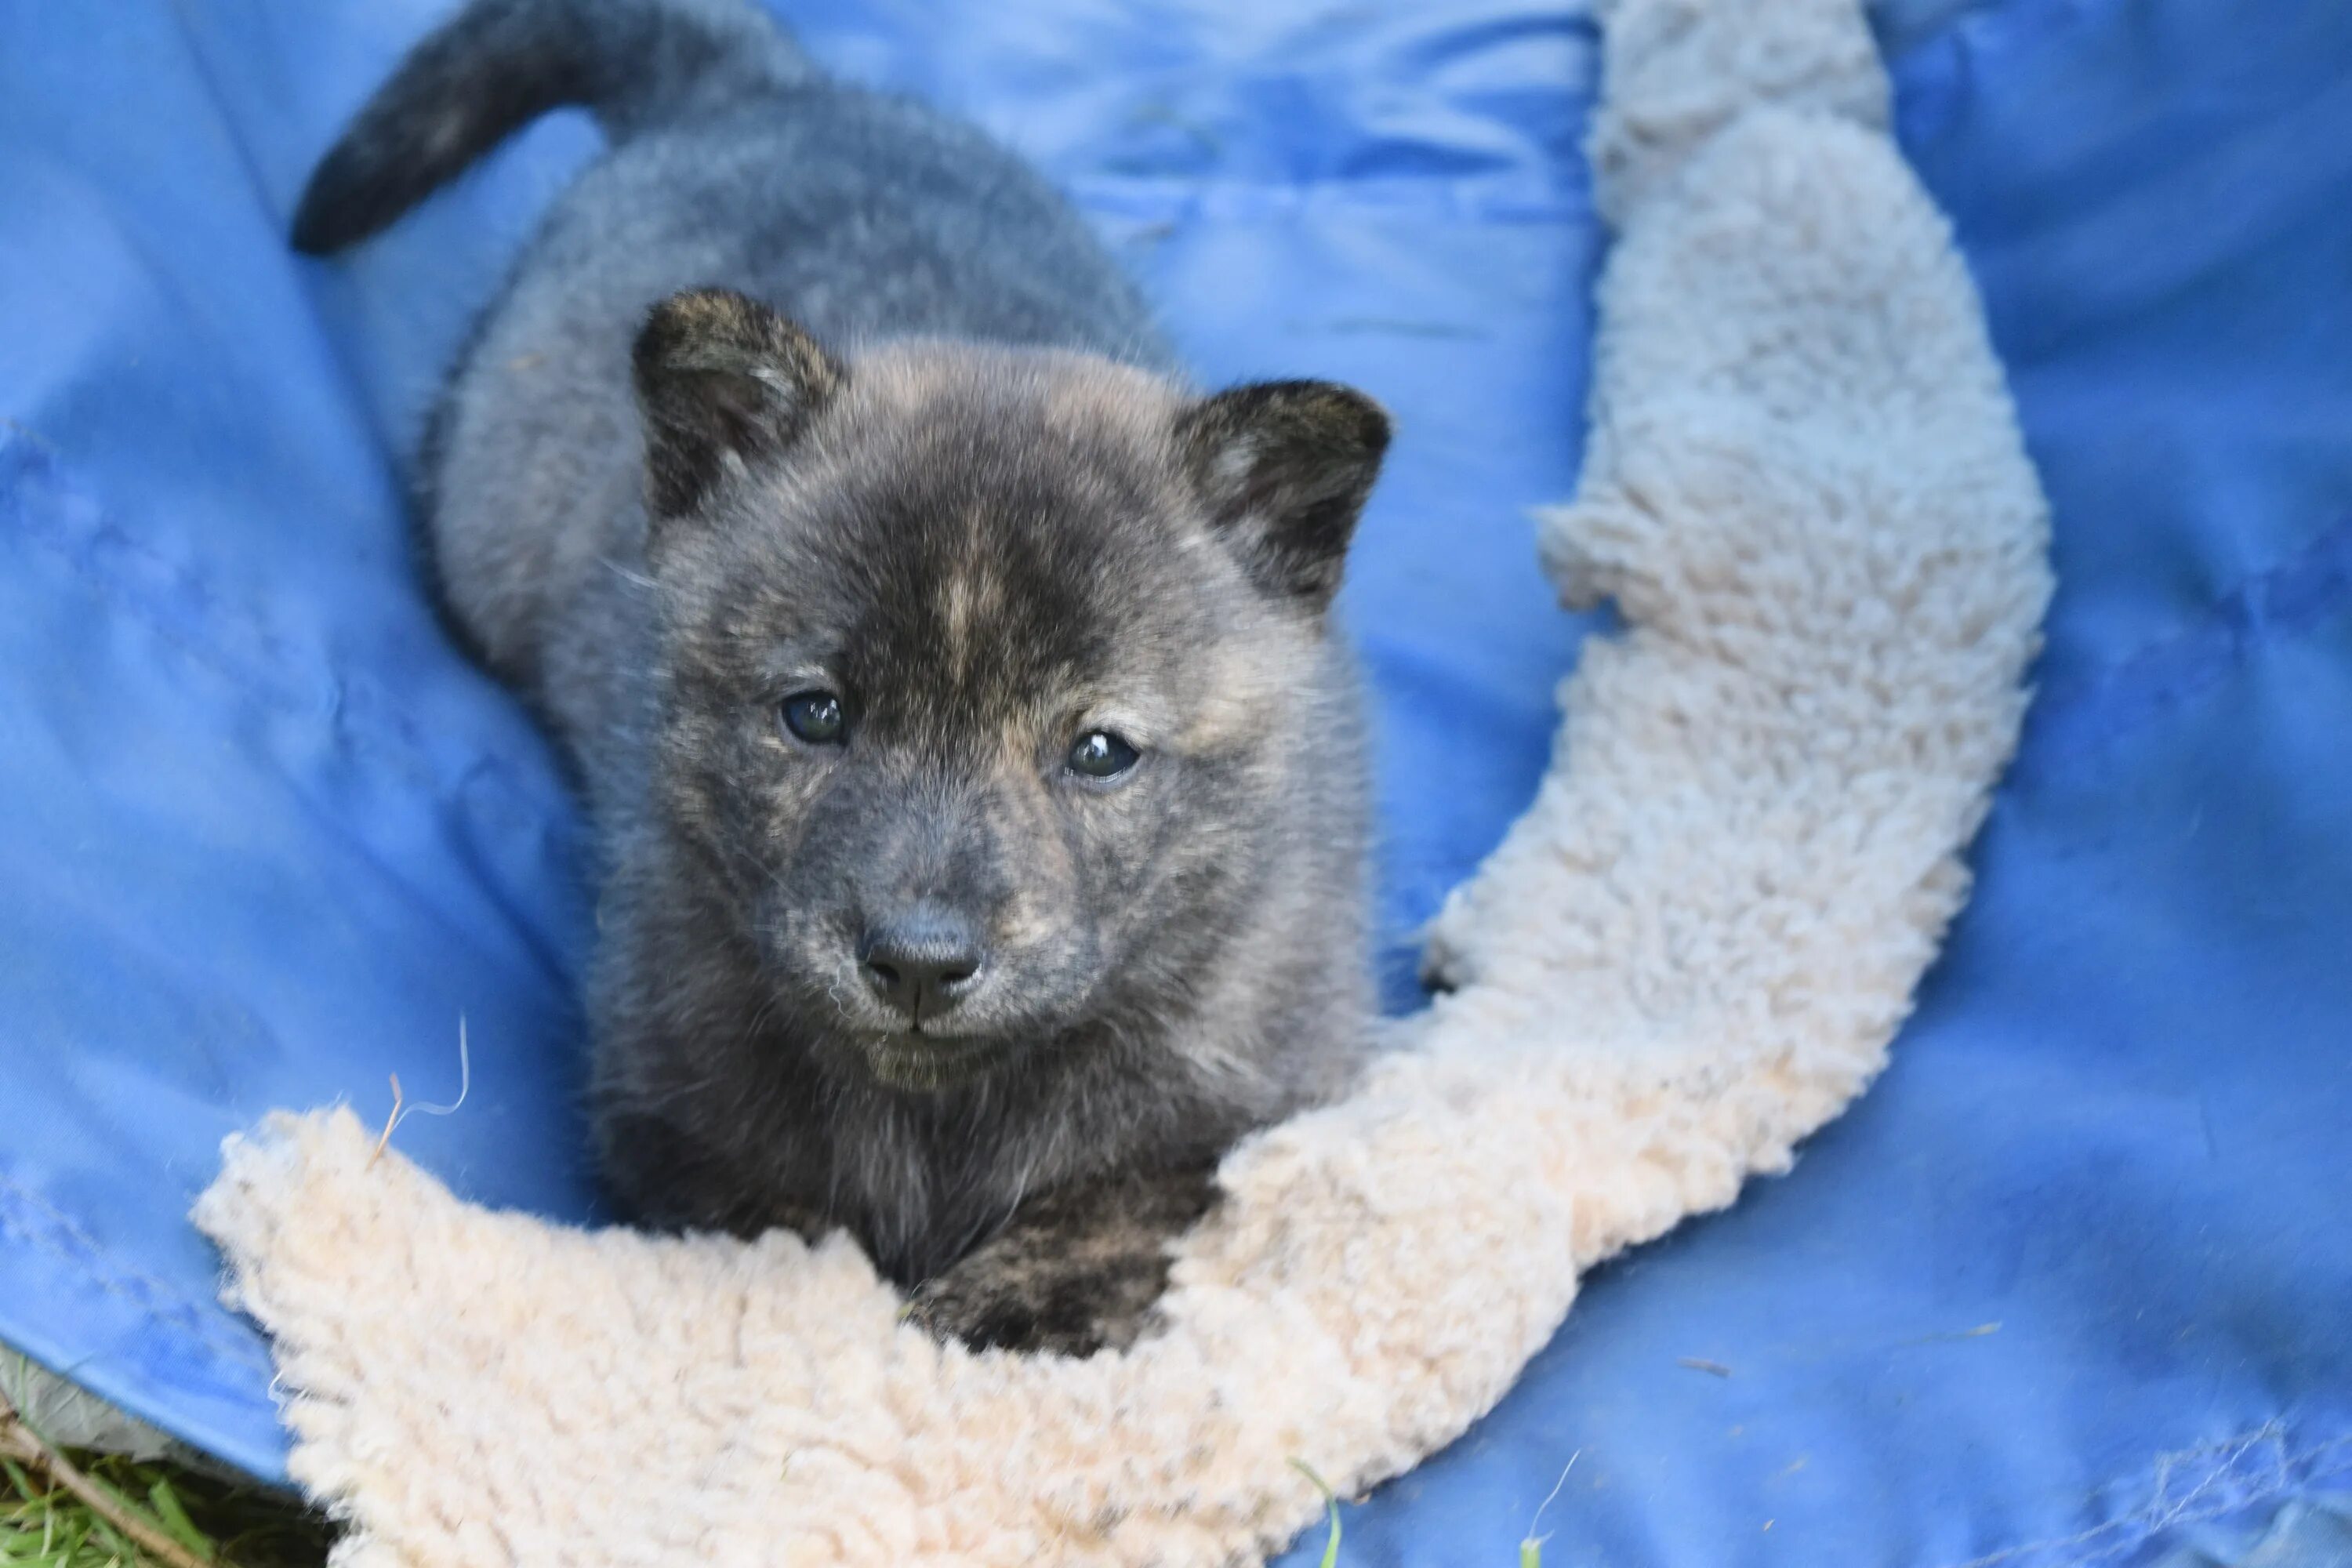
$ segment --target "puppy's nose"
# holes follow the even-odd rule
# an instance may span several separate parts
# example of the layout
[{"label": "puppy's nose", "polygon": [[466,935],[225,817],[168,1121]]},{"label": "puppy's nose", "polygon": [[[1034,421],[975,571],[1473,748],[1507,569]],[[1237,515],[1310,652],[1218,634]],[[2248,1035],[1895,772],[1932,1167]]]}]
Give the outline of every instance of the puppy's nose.
[{"label": "puppy's nose", "polygon": [[926,902],[867,926],[856,952],[866,981],[881,999],[916,1026],[947,1013],[971,989],[985,957],[971,922],[949,910]]}]

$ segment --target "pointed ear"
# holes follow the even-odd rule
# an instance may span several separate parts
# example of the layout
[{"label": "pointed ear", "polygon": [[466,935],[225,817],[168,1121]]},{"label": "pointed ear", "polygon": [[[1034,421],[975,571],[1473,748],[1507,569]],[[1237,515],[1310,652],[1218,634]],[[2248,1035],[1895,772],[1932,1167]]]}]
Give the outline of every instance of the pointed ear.
[{"label": "pointed ear", "polygon": [[1339,585],[1345,556],[1359,514],[1378,474],[1390,435],[1389,418],[1376,403],[1350,388],[1326,382],[1294,381],[1249,384],[1196,401],[1178,416],[1177,434],[1194,483],[1210,506],[1213,522],[1225,534],[1254,577],[1270,592],[1303,599],[1318,611],[1328,605]]},{"label": "pointed ear", "polygon": [[654,309],[635,341],[633,356],[634,383],[645,428],[648,503],[655,524],[691,510],[706,499],[729,467],[784,449],[844,380],[843,367],[798,325],[759,301],[730,290],[707,289],[673,295]]}]

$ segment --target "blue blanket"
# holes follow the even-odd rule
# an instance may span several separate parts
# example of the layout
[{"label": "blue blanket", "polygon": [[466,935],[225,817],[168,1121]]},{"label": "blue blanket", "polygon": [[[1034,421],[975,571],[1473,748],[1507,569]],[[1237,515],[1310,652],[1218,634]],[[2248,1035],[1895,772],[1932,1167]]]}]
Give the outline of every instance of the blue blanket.
[{"label": "blue blanket", "polygon": [[[1349,1514],[1347,1563],[1507,1563],[1570,1457],[1578,1460],[1538,1526],[1550,1564],[2129,1564],[2190,1551],[2315,1562],[2352,1535],[2352,9],[2329,0],[1893,0],[1880,10],[1904,147],[1956,223],[2054,504],[2060,591],[2023,750],[1977,852],[1981,881],[1882,1084],[1780,1180],[1603,1271],[1514,1394],[1463,1442]],[[439,4],[127,0],[9,8],[0,39],[0,1339],[248,1469],[283,1470],[265,1345],[212,1300],[217,1261],[183,1217],[225,1134],[274,1107],[454,1093],[459,1015],[473,1042],[473,1093],[461,1115],[405,1123],[402,1146],[474,1199],[588,1218],[574,984],[588,933],[574,817],[543,742],[438,632],[420,592],[398,474],[440,369],[541,206],[596,144],[578,116],[548,119],[378,244],[327,267],[295,259],[280,237],[308,167]],[[1381,699],[1382,960],[1392,1003],[1412,1005],[1412,932],[1528,798],[1579,635],[1535,573],[1524,511],[1572,488],[1599,232],[1577,146],[1598,60],[1591,23],[1543,0],[1012,0],[990,5],[784,0],[820,59],[965,110],[1029,153],[1075,194],[1143,280],[1206,381],[1297,373],[1351,379],[1391,405],[1401,432],[1344,599]]]}]

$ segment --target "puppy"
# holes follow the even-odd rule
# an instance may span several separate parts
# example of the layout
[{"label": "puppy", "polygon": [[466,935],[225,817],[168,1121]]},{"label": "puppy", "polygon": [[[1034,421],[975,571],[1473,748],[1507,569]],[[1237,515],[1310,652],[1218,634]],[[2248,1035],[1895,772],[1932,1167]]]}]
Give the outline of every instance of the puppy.
[{"label": "puppy", "polygon": [[1077,1352],[1133,1341],[1164,1283],[1166,1244],[1207,1209],[1214,1163],[1237,1137],[1331,1093],[1349,1077],[1370,1018],[1364,905],[1367,771],[1356,677],[1328,612],[1389,435],[1381,410],[1357,391],[1306,380],[1195,395],[1126,278],[1045,183],[976,131],[908,102],[828,79],[742,0],[477,0],[417,47],[318,168],[294,221],[296,246],[323,255],[374,234],[516,128],[559,104],[586,105],[611,145],[557,203],[477,331],[436,411],[417,479],[440,595],[488,668],[531,700],[575,763],[595,830],[599,939],[590,978],[593,1104],[605,1179],[624,1213],[648,1226],[853,1232],[934,1331],[971,1343]]}]

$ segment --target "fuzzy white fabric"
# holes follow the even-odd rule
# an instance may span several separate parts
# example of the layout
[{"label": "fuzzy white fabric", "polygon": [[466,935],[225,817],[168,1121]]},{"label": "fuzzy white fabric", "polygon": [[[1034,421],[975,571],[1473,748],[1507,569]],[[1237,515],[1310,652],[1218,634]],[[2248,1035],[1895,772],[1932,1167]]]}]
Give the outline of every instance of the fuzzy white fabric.
[{"label": "fuzzy white fabric", "polygon": [[1458,981],[1349,1100],[1260,1135],[1228,1159],[1222,1207],[1179,1247],[1165,1331],[1128,1353],[1076,1361],[945,1351],[898,1321],[899,1302],[853,1246],[593,1234],[470,1207],[375,1141],[347,1110],[278,1118],[226,1147],[226,1171],[195,1214],[229,1258],[232,1299],[276,1336],[299,1483],[352,1523],[338,1564],[1234,1563],[1281,1545],[1319,1511],[1297,1458],[1349,1492],[1407,1468],[1486,1412],[1563,1319],[1581,1269],[1772,1171],[1872,1078],[1968,882],[1960,858],[2014,741],[2046,595],[2045,508],[1948,233],[1883,134],[1885,89],[1854,0],[1621,0],[1608,6],[1607,98],[1595,126],[1595,166],[1622,236],[1604,279],[1587,470],[1579,500],[1543,519],[1542,555],[1570,604],[1614,597],[1629,629],[1584,649],[1550,775],[1523,821],[1435,923],[1433,957]]}]

